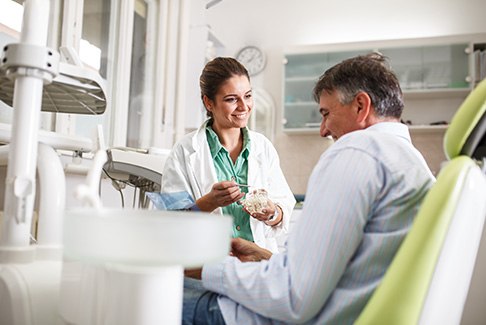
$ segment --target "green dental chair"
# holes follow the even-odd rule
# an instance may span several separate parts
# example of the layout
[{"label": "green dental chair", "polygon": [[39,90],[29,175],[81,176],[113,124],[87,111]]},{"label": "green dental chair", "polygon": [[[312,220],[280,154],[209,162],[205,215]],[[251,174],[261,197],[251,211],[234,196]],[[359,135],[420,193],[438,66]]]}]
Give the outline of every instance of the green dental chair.
[{"label": "green dental chair", "polygon": [[[449,324],[486,324],[486,308],[470,307],[465,303],[470,301],[477,306],[483,304],[486,294],[486,271],[482,255],[486,254],[486,233],[482,240],[484,223],[486,216],[486,177],[484,168],[486,153],[486,80],[483,80],[467,97],[453,118],[444,138],[444,150],[449,161],[440,172],[436,182],[427,195],[412,227],[380,284],[357,320],[356,324],[378,325]],[[484,251],[479,249],[480,244],[485,246]],[[472,316],[466,314],[466,312],[476,313]]]}]

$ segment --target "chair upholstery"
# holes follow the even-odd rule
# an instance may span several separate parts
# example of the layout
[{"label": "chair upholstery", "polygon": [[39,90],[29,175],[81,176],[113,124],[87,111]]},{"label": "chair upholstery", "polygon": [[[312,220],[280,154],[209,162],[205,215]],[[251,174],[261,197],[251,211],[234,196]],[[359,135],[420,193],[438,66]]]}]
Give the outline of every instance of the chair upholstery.
[{"label": "chair upholstery", "polygon": [[486,156],[486,78],[476,86],[476,87],[465,100],[454,116],[449,127],[444,137],[444,151],[449,160],[462,154],[479,159],[481,159]]}]

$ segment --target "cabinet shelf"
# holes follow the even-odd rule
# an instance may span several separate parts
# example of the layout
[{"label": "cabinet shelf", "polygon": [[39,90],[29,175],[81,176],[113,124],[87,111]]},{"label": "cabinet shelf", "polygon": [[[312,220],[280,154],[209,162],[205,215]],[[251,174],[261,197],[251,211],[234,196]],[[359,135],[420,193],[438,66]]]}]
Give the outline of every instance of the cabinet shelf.
[{"label": "cabinet shelf", "polygon": [[318,80],[319,76],[311,77],[306,77],[302,76],[304,77],[289,77],[285,79],[285,82],[293,83],[293,82],[297,83],[302,82],[315,82]]},{"label": "cabinet shelf", "polygon": [[283,131],[289,133],[300,133],[308,128],[312,134],[318,129],[318,124],[321,120],[317,103],[313,102],[312,91],[315,83],[324,71],[345,59],[358,55],[364,55],[372,51],[378,51],[387,57],[400,82],[404,96],[405,107],[403,119],[412,121],[413,125],[409,128],[414,132],[433,132],[446,129],[448,125],[428,125],[437,121],[449,122],[455,111],[477,82],[479,68],[477,57],[486,50],[486,34],[472,34],[446,37],[400,40],[380,41],[322,45],[301,46],[286,50],[284,59],[283,94],[283,111],[284,120]]},{"label": "cabinet shelf", "polygon": [[412,133],[434,133],[443,131],[447,130],[448,126],[449,125],[411,125],[410,124],[409,129]]},{"label": "cabinet shelf", "polygon": [[319,134],[319,128],[317,127],[315,128],[289,128],[285,129],[285,133],[295,135],[307,135],[314,134],[312,135]]},{"label": "cabinet shelf", "polygon": [[[469,88],[454,88],[456,89],[448,88],[431,88],[427,89],[402,89],[404,97],[404,99],[420,99],[435,98],[439,97],[442,98],[461,97],[465,97],[470,93],[471,89]],[[297,102],[285,102],[284,105],[287,106],[312,106],[316,107],[317,103],[314,101],[301,101]]]},{"label": "cabinet shelf", "polygon": [[471,90],[470,88],[431,88],[427,89],[416,89],[418,90],[410,89],[402,89],[405,100],[410,99],[431,99],[439,97],[441,98],[464,97],[468,95]]},{"label": "cabinet shelf", "polygon": [[288,107],[296,107],[311,106],[316,107],[317,105],[317,103],[313,101],[303,101],[299,102],[286,102],[284,105]]},{"label": "cabinet shelf", "polygon": [[[418,133],[422,134],[433,133],[439,133],[444,132],[448,129],[448,125],[409,125],[409,129],[412,134],[416,134]],[[298,135],[319,134],[319,124],[315,125],[313,124],[304,128],[289,128],[284,131],[288,134]]]}]

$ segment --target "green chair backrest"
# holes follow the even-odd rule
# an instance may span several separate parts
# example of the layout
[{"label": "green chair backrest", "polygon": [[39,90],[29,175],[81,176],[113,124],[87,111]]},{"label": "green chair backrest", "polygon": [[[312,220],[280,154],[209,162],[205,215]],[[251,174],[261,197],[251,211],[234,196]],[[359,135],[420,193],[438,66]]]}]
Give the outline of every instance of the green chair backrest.
[{"label": "green chair backrest", "polygon": [[485,154],[486,139],[485,137],[486,131],[486,78],[471,91],[454,116],[446,132],[443,145],[445,153],[449,160],[460,155],[465,155],[477,158],[483,158],[474,153],[481,142],[482,147],[481,152]]},{"label": "green chair backrest", "polygon": [[425,198],[409,233],[404,240],[384,277],[382,282],[375,291],[356,322],[360,325],[366,324],[373,325],[387,324],[400,325],[410,325],[418,323],[422,309],[449,226],[457,208],[459,199],[470,170],[477,167],[473,160],[465,156],[461,156],[449,162],[439,174],[436,182],[429,191]]}]

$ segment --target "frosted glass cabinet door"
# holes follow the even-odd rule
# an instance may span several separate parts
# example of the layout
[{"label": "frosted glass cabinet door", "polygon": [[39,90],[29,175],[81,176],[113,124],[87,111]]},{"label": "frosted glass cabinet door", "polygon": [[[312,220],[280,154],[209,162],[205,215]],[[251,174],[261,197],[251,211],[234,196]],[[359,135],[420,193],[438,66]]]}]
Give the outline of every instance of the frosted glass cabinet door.
[{"label": "frosted glass cabinet door", "polygon": [[[329,68],[348,58],[377,51],[388,57],[392,68],[396,73],[404,93],[408,98],[424,96],[443,98],[451,94],[454,96],[466,94],[471,89],[470,80],[470,61],[469,50],[470,44],[461,41],[456,43],[433,45],[428,45],[384,47],[378,46],[372,49],[365,45],[362,50],[335,52],[292,53],[285,56],[284,79],[284,123],[283,127],[285,131],[293,131],[315,129],[319,127],[321,119],[317,103],[313,100],[312,93],[313,88],[320,75]],[[418,124],[428,124],[426,120],[417,119]],[[445,116],[439,116],[438,119],[445,119]]]},{"label": "frosted glass cabinet door", "polygon": [[346,59],[361,54],[366,54],[371,50],[361,50],[359,51],[296,54],[290,54],[285,56],[284,79],[284,129],[288,130],[295,129],[310,129],[319,127],[321,119],[318,109],[318,104],[313,100],[312,91],[318,78],[329,68]]},{"label": "frosted glass cabinet door", "polygon": [[380,52],[389,58],[393,69],[399,78],[400,83],[402,88],[405,92],[409,90],[426,90],[453,88],[453,89],[470,87],[467,79],[469,72],[469,57],[466,51],[468,44],[454,44],[452,45],[423,46],[403,48],[381,49]]},{"label": "frosted glass cabinet door", "polygon": [[322,64],[327,61],[327,54],[323,53],[317,53],[315,54],[304,54],[290,55],[286,56],[284,71],[284,128],[288,129],[309,127],[309,123],[315,123],[318,117],[312,115],[312,111],[316,109],[316,105],[312,98],[312,88],[319,76]]}]

